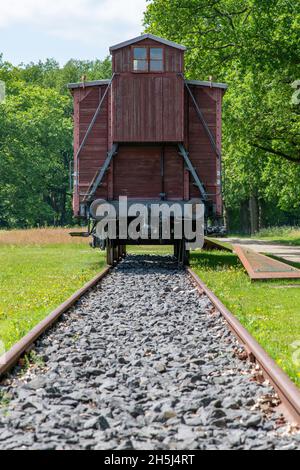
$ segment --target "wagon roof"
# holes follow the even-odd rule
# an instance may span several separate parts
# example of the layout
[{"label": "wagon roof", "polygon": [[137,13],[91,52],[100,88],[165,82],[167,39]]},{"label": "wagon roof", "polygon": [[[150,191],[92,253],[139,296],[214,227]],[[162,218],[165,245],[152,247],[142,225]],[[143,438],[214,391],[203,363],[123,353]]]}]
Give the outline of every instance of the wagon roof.
[{"label": "wagon roof", "polygon": [[156,36],[152,34],[148,33],[149,34],[144,34],[134,38],[110,47],[110,52],[112,52],[119,49],[136,43],[146,39],[151,39],[171,47],[179,49],[185,52],[186,48],[185,46],[184,46],[160,37]]},{"label": "wagon roof", "polygon": [[107,85],[109,84],[111,80],[109,79],[105,80],[87,81],[83,82],[71,83],[68,84],[68,88],[71,89],[81,88],[95,86]]},{"label": "wagon roof", "polygon": [[[74,89],[86,87],[96,86],[107,85],[111,82],[108,78],[107,80],[101,80],[84,82],[72,83],[68,84],[68,88],[70,89]],[[228,85],[224,83],[220,83],[207,81],[189,80],[185,81],[190,85],[201,86],[205,87],[227,89]]]}]

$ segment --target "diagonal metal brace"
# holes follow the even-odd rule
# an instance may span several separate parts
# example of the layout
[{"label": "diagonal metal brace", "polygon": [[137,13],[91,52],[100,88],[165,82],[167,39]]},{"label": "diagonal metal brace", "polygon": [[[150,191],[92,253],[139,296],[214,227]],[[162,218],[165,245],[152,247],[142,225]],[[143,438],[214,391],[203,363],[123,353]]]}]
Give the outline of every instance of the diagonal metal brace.
[{"label": "diagonal metal brace", "polygon": [[96,192],[98,188],[101,184],[114,156],[117,154],[119,145],[116,142],[115,145],[114,143],[110,152],[108,152],[107,157],[103,165],[96,176],[92,184],[88,193],[85,198],[85,201],[90,201]]},{"label": "diagonal metal brace", "polygon": [[114,79],[116,74],[114,73],[103,95],[97,108],[90,124],[84,137],[76,155],[75,160],[76,161],[78,160],[81,153],[93,128],[95,124],[104,102]]},{"label": "diagonal metal brace", "polygon": [[203,184],[200,179],[189,157],[189,155],[185,148],[183,144],[178,144],[178,149],[179,147],[180,154],[183,158],[188,168],[191,173],[198,188],[204,201],[208,201],[208,196],[205,189]]},{"label": "diagonal metal brace", "polygon": [[188,81],[185,81],[185,85],[188,91],[191,98],[196,111],[199,118],[207,134],[211,144],[216,154],[221,161],[221,153],[218,148],[214,137],[208,125],[200,108],[194,95],[187,82]]}]

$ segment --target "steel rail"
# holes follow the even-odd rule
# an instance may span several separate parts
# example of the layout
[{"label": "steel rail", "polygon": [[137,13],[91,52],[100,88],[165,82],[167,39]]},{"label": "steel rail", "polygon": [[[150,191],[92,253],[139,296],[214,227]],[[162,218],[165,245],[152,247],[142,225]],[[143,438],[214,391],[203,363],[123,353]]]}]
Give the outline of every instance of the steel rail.
[{"label": "steel rail", "polygon": [[111,268],[107,267],[100,273],[76,292],[67,300],[56,309],[36,326],[24,337],[10,349],[10,350],[0,357],[0,377],[6,374],[18,361],[22,355],[26,354],[39,337],[44,333],[68,310],[85,294],[96,285],[110,272]]},{"label": "steel rail", "polygon": [[224,305],[191,268],[187,268],[187,271],[196,285],[199,291],[206,294],[216,308],[222,315],[237,338],[244,346],[249,355],[251,354],[259,365],[265,378],[269,380],[277,392],[280,398],[285,411],[287,415],[295,424],[300,425],[300,392],[298,388],[252,336],[242,325],[239,321]]}]

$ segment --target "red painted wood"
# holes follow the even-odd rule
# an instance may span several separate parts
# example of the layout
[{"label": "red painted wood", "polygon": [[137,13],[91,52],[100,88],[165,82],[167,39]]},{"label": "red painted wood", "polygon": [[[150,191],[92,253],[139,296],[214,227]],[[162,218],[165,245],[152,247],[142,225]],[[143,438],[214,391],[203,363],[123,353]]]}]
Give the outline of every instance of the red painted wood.
[{"label": "red painted wood", "polygon": [[[209,199],[217,206],[217,198],[218,188],[216,187],[217,181],[217,157],[214,151],[203,126],[196,112],[191,99],[189,99],[187,112],[189,117],[188,133],[189,149],[189,153],[193,164],[209,195]],[[207,90],[200,86],[191,86],[191,89],[215,139],[217,138],[217,89],[210,89],[208,94]],[[199,190],[194,186],[192,178],[190,178],[190,197],[193,198],[199,197]]]},{"label": "red painted wood", "polygon": [[134,47],[142,47],[146,46],[161,47],[164,49],[165,61],[165,68],[164,72],[171,73],[182,73],[184,66],[184,52],[181,50],[167,46],[150,39],[146,39],[134,44],[134,46],[128,46],[117,50],[112,53],[113,61],[113,72],[118,73],[125,73],[132,72],[132,51]]},{"label": "red painted wood", "polygon": [[[113,142],[182,142],[184,138],[184,108],[183,104],[184,96],[184,87],[183,80],[177,75],[183,72],[183,51],[164,45],[152,40],[147,39],[113,52],[113,71],[118,74],[112,85],[113,101]],[[133,53],[134,47],[142,47],[145,46],[160,46],[164,52],[164,72],[152,73],[137,73],[133,71]]]},{"label": "red painted wood", "polygon": [[115,161],[114,170],[114,198],[118,199],[119,196],[126,196],[133,199],[160,199],[161,185],[160,160],[161,162],[161,149],[159,146],[155,147],[135,146],[124,146],[119,149],[118,155]]},{"label": "red painted wood", "polygon": [[[222,90],[218,89],[217,92],[217,108],[216,112],[217,116],[217,126],[216,139],[217,147],[221,155],[222,149],[222,102],[223,94]],[[217,172],[217,179],[218,191],[216,199],[216,209],[217,215],[221,216],[223,212],[222,188],[222,164],[221,160],[217,158],[216,160]]]},{"label": "red painted wood", "polygon": [[[160,46],[164,48],[165,68],[164,73],[132,73],[132,45],[113,52],[113,69],[117,74],[92,131],[80,156],[79,162],[74,161],[79,173],[79,192],[75,187],[73,204],[75,216],[79,214],[79,206],[93,179],[105,161],[107,154],[114,142],[120,143],[120,148],[101,186],[96,193],[96,197],[113,200],[123,194],[134,200],[159,199],[162,190],[161,171],[161,158],[163,142],[165,147],[165,162],[164,189],[167,200],[188,200],[192,198],[199,198],[199,192],[190,174],[184,167],[183,159],[178,155],[177,142],[183,142],[188,150],[191,160],[207,190],[210,199],[216,207],[217,215],[222,215],[222,197],[220,191],[220,180],[221,164],[215,153],[188,94],[184,89],[184,83],[180,75],[183,71],[184,63],[184,52],[148,39],[134,45]],[[74,150],[76,154],[107,86],[97,85],[74,90]],[[221,150],[222,98],[224,93],[221,89],[192,85],[191,88],[215,139],[218,149]]]},{"label": "red painted wood", "polygon": [[187,168],[186,170],[185,168],[184,173],[184,199],[185,201],[189,201],[190,197],[190,174]]},{"label": "red painted wood", "polygon": [[[113,144],[112,125],[112,96],[111,89],[108,96],[108,147],[109,151],[111,149]],[[108,171],[107,180],[107,197],[108,201],[113,199],[114,189],[113,172],[114,174],[114,160],[112,160],[110,167]]]},{"label": "red painted wood", "polygon": [[[83,201],[85,195],[93,179],[103,164],[106,158],[108,150],[108,99],[107,99],[83,150],[80,156],[78,165],[79,171],[79,183],[80,201]],[[79,119],[79,134],[81,143],[84,137],[101,99],[105,91],[106,85],[95,87],[88,87],[79,91],[82,93],[80,104]],[[106,199],[108,194],[107,189],[107,181],[105,181],[102,187],[98,189],[97,196]],[[88,88],[89,92],[87,93]]]},{"label": "red painted wood", "polygon": [[114,142],[181,142],[184,138],[184,109],[183,105],[184,95],[184,87],[182,79],[174,74],[130,74],[119,75],[114,81],[112,89],[113,97],[113,138]]},{"label": "red painted wood", "polygon": [[166,196],[165,198],[168,200],[183,200],[184,196],[184,166],[182,158],[178,155],[178,148],[174,145],[165,146],[165,158],[164,185],[164,189]]},{"label": "red painted wood", "polygon": [[80,103],[80,90],[76,90],[74,93],[74,172],[75,176],[74,179],[73,202],[73,211],[75,216],[79,216],[79,207],[80,203],[79,198],[79,189],[78,182],[79,184],[78,166],[78,162],[76,156],[77,155],[80,143],[79,131],[80,125],[79,127]]}]

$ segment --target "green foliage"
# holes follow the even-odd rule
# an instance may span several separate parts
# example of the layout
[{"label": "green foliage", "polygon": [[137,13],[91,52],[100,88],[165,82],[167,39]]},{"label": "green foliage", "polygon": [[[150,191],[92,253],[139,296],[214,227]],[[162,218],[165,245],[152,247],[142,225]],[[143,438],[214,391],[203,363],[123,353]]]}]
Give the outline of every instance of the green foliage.
[{"label": "green foliage", "polygon": [[299,40],[300,22],[300,3],[287,0],[153,0],[149,5],[145,15],[145,25],[148,31],[187,45],[186,71],[189,78],[206,79],[211,76],[217,81],[225,81],[230,86],[224,101],[224,164],[226,172],[225,189],[225,198],[227,209],[239,216],[238,211],[244,202],[254,196],[265,209],[260,216],[265,224],[286,221],[281,211],[289,212],[293,218],[300,220],[300,200],[299,196],[300,172],[300,105],[293,104],[292,97],[295,91],[291,85],[300,78]]},{"label": "green foliage", "polygon": [[34,63],[17,67],[3,61],[0,54],[0,80],[5,81],[7,94],[5,102],[0,105],[0,227],[10,228],[19,227],[29,227],[49,225],[63,225],[72,223],[71,198],[69,192],[70,170],[73,157],[73,146],[72,98],[67,88],[67,83],[80,81],[83,75],[89,80],[111,77],[111,64],[109,59],[92,61],[84,61],[70,60],[62,69],[54,59],[49,59],[44,62]]}]

